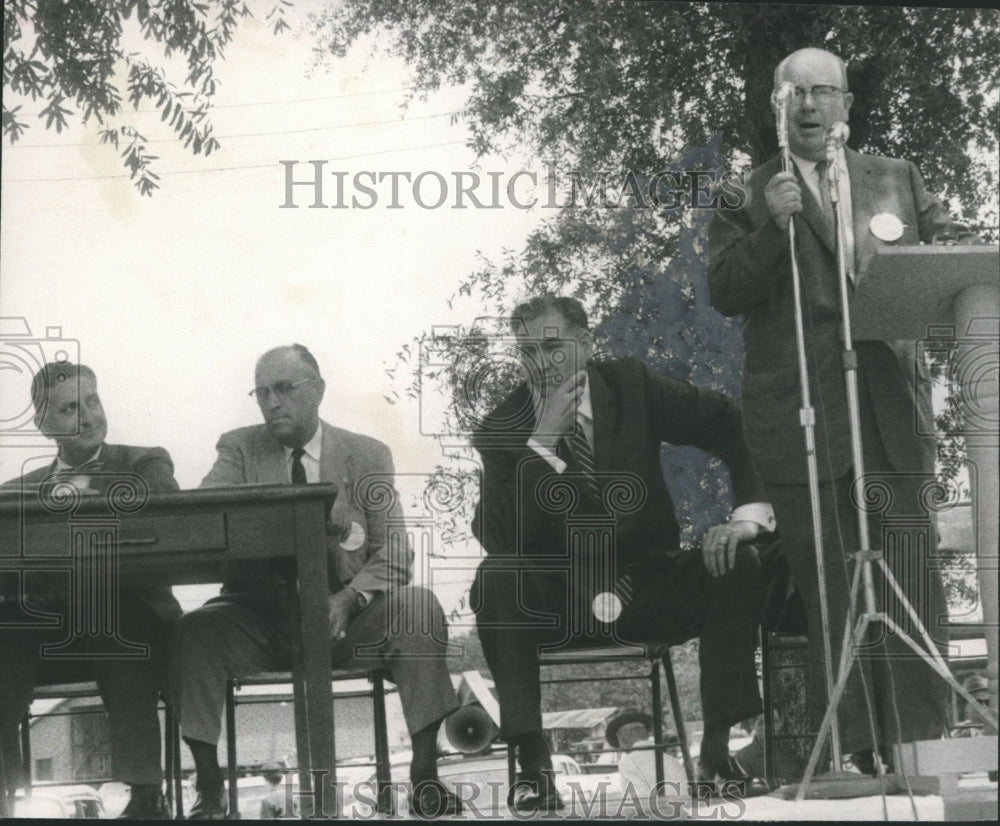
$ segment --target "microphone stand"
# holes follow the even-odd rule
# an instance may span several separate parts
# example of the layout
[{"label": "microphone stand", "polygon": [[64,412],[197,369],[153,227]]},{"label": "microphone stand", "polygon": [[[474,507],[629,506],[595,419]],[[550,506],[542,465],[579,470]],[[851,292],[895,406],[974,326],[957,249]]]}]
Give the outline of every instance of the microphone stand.
[{"label": "microphone stand", "polygon": [[[790,218],[787,226],[794,300],[794,320],[802,405],[799,415],[804,437],[813,534],[818,580],[819,602],[824,650],[824,670],[828,703],[832,703],[834,679],[831,646],[831,634],[825,573],[815,434],[815,412],[811,404],[803,319],[801,278],[797,260],[794,216]],[[795,88],[786,81],[775,90],[778,140],[781,151],[783,172],[794,171],[788,140],[787,109],[788,98]],[[841,746],[836,718],[830,724],[832,754],[834,766],[839,768],[841,764]]]},{"label": "microphone stand", "polygon": [[[863,646],[870,623],[880,621],[903,641],[955,690],[996,727],[997,716],[972,696],[953,676],[918,615],[885,562],[883,552],[871,550],[867,515],[860,496],[855,496],[855,503],[860,549],[851,555],[855,564],[851,584],[848,614],[840,657],[838,678],[795,799],[799,801],[804,799],[816,768],[826,735],[830,734],[834,745],[837,739],[836,714],[852,669],[858,659],[857,651]],[[857,376],[857,357],[851,333],[845,234],[839,200],[839,173],[837,151],[846,139],[846,124],[836,138],[828,138],[827,151],[828,163],[827,180],[834,217],[844,350],[843,354],[852,456],[855,478],[854,487],[863,482],[865,473],[861,437]],[[872,570],[873,562],[878,565],[885,582],[889,585],[909,617],[923,643],[923,648],[885,612],[877,608]],[[853,620],[860,590],[863,597],[863,613]],[[880,784],[885,781],[880,759],[876,764]],[[830,779],[843,782],[844,777],[836,777],[840,763],[835,761],[835,773]],[[829,638],[824,639],[829,653]],[[820,567],[820,582],[824,578]]]}]

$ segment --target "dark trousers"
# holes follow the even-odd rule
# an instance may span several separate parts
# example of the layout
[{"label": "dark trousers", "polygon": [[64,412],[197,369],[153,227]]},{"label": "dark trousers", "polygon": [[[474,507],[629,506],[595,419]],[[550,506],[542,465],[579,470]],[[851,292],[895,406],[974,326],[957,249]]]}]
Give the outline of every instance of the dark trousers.
[{"label": "dark trousers", "polygon": [[700,687],[705,722],[729,725],[759,714],[761,707],[754,660],[756,619],[759,603],[759,565],[754,548],[745,545],[738,550],[735,569],[715,579],[706,570],[699,551],[691,551],[674,558],[666,557],[633,573],[635,595],[616,622],[604,625],[592,621],[591,595],[575,593],[573,570],[547,568],[527,557],[487,557],[477,571],[471,597],[477,628],[499,697],[502,736],[506,738],[542,730],[539,652],[584,644],[664,642],[675,645],[700,636]]},{"label": "dark trousers", "polygon": [[[940,738],[946,723],[947,685],[895,633],[880,622],[872,625],[858,658],[869,690],[871,722],[860,670],[856,663],[839,708],[838,721],[841,743],[847,753],[892,743]],[[938,537],[933,520],[925,510],[934,476],[872,471],[872,467],[887,466],[887,460],[866,456],[868,478],[874,485],[867,499],[869,532],[873,549],[884,551],[889,570],[893,573],[934,641],[943,649],[947,641],[947,611],[942,583],[934,559]],[[818,730],[828,704],[825,685],[821,615],[808,486],[767,484],[764,489],[775,510],[783,551],[807,609],[810,659],[809,702],[814,730]],[[850,577],[854,570],[845,557],[859,548],[857,517],[852,502],[852,473],[819,487],[834,676],[837,671],[848,610]],[[919,643],[916,628],[873,564],[877,604]],[[863,610],[863,589],[858,596],[858,610]]]},{"label": "dark trousers", "polygon": [[[149,645],[149,657],[141,659],[113,659],[73,660],[42,657],[42,646],[59,643],[67,633],[59,628],[3,628],[0,633],[0,738],[6,787],[11,790],[24,784],[18,732],[19,724],[28,708],[36,685],[95,680],[108,713],[113,779],[130,784],[160,784],[162,780],[160,723],[157,708],[161,690],[165,687],[169,625],[140,599],[124,591],[121,596],[118,627],[124,640]],[[0,619],[9,624],[25,617],[16,604],[5,603]]]}]

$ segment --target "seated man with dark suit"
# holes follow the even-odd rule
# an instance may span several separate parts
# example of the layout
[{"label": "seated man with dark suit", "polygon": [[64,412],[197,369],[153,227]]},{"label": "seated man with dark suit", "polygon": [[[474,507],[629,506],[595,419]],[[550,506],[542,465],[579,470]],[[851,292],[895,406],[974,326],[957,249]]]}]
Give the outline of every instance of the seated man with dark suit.
[{"label": "seated man with dark suit", "polygon": [[[458,706],[446,664],[447,631],[441,607],[431,590],[409,585],[412,561],[397,495],[392,490],[391,505],[379,494],[392,484],[393,464],[389,448],[379,441],[329,425],[318,417],[326,385],[311,352],[297,344],[267,351],[257,362],[253,392],[266,423],[224,433],[217,443],[218,456],[202,487],[268,483],[336,483],[339,491],[328,518],[329,618],[333,665],[389,669],[396,684],[412,741],[410,809],[419,815],[458,814],[462,805],[437,781],[436,740],[440,722]],[[248,563],[230,567],[220,596],[180,619],[172,675],[182,735],[196,764],[198,797],[189,817],[201,819],[224,818],[223,780],[217,757],[227,679],[290,666],[290,606],[286,594],[289,572],[285,566]]]},{"label": "seated man with dark suit", "polygon": [[[522,775],[509,794],[509,805],[520,811],[548,811],[563,806],[551,779],[551,760],[542,732],[538,655],[540,647],[599,635],[615,641],[677,643],[700,636],[701,692],[705,726],[700,765],[702,778],[730,791],[742,783],[746,795],[767,791],[763,783],[746,775],[728,754],[729,726],[761,712],[754,659],[756,613],[758,609],[758,561],[747,543],[774,525],[770,507],[764,503],[742,437],[739,407],[729,398],[653,373],[637,360],[593,361],[593,342],[584,308],[573,298],[542,295],[515,309],[512,322],[529,379],[486,418],[472,440],[483,460],[482,485],[473,531],[487,552],[471,593],[480,639],[497,688],[501,713],[501,736],[517,748]],[[710,528],[697,551],[679,553],[680,529],[661,469],[660,449],[663,442],[696,445],[724,459],[731,473],[737,505],[730,522]]]},{"label": "seated man with dark suit", "polygon": [[[0,573],[0,628],[0,660],[6,673],[0,683],[0,749],[6,789],[10,792],[24,782],[17,732],[37,684],[95,679],[109,716],[112,777],[131,786],[130,800],[120,817],[130,819],[160,819],[168,816],[162,795],[161,740],[157,705],[161,689],[166,685],[166,654],[170,629],[182,610],[168,587],[126,584],[119,596],[119,636],[128,643],[148,646],[148,657],[113,659],[97,657],[91,661],[60,659],[58,653],[43,658],[42,646],[58,644],[67,637],[66,627],[13,628],[14,623],[38,623],[38,612],[66,616],[76,607],[90,613],[96,606],[71,606],[66,574],[17,575]],[[64,497],[69,491],[59,489],[67,484],[81,493],[105,493],[111,485],[134,481],[152,492],[177,490],[171,459],[164,449],[106,444],[107,422],[93,371],[88,366],[56,362],[45,364],[33,378],[31,391],[37,429],[57,443],[59,452],[52,463],[5,483],[4,488],[21,490],[23,495]],[[95,647],[99,639],[76,640],[86,649]]]}]

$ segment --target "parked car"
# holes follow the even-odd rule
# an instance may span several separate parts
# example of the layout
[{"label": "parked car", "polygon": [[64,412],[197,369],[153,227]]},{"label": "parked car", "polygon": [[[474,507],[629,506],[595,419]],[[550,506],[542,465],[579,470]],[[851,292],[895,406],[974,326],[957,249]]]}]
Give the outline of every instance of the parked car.
[{"label": "parked car", "polygon": [[[484,755],[451,755],[438,760],[438,776],[446,787],[457,792],[469,808],[478,808],[484,815],[495,816],[500,808],[505,806],[508,787],[508,763],[506,749],[500,749]],[[364,819],[373,817],[376,792],[375,770],[369,765],[340,765],[338,769],[337,782],[346,784],[343,812],[345,817]],[[557,754],[552,757],[557,787],[566,800],[588,800],[612,786],[614,777],[612,773],[590,775],[583,772],[574,758],[568,755]],[[393,755],[391,762],[392,792],[395,811],[404,815],[408,810],[408,772],[411,755],[407,752]]]},{"label": "parked car", "polygon": [[32,790],[30,797],[26,796],[23,791],[18,791],[15,801],[14,810],[14,818],[42,818],[52,820],[105,818],[106,814],[102,800],[95,789],[86,785],[73,785],[69,786],[59,786],[37,787]]}]

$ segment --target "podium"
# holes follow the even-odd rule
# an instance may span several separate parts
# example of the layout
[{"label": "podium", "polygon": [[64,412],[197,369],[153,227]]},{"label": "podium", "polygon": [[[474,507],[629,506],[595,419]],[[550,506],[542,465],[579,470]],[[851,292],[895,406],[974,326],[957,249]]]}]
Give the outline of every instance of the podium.
[{"label": "podium", "polygon": [[956,343],[956,374],[961,386],[961,402],[974,505],[978,577],[987,649],[987,666],[991,711],[998,712],[998,500],[998,442],[1000,438],[1000,406],[998,402],[998,346],[1000,342],[1000,247],[987,245],[885,246],[877,251],[856,288],[851,305],[852,334],[856,340],[906,340]]}]

